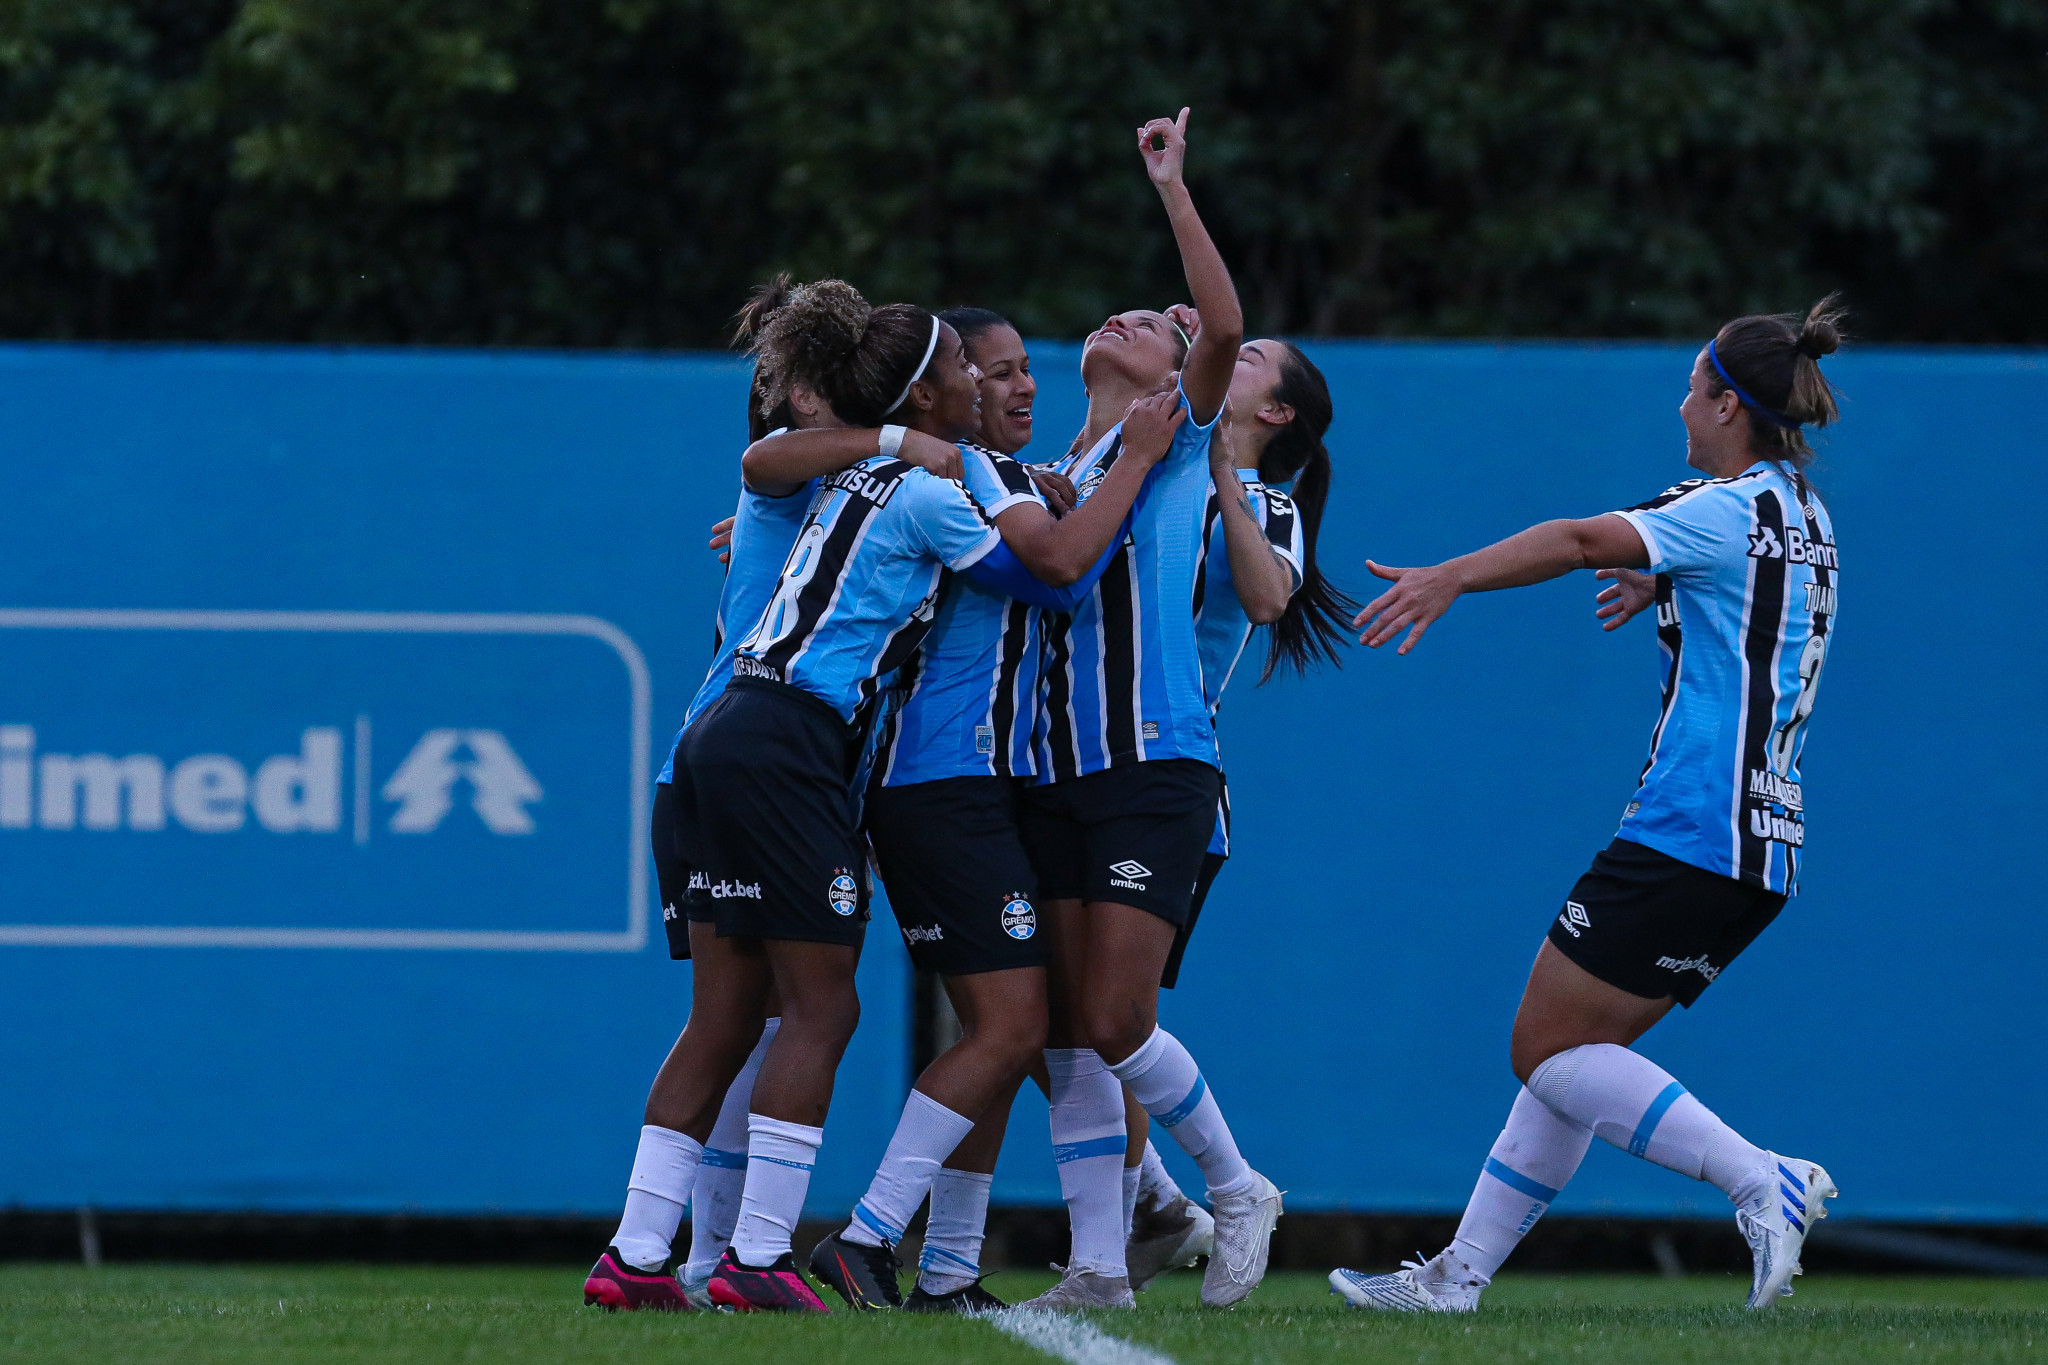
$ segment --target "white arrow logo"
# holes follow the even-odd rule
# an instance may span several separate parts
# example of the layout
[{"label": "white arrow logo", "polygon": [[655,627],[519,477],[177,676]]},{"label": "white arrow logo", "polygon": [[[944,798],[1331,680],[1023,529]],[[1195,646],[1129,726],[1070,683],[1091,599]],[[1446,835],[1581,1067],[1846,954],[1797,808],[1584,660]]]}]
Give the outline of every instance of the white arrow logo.
[{"label": "white arrow logo", "polygon": [[[429,730],[420,740],[381,790],[384,799],[401,803],[388,826],[396,833],[425,833],[437,829],[453,805],[452,790],[457,780],[467,779],[472,787],[472,808],[491,832],[504,836],[534,833],[535,823],[524,807],[543,798],[543,790],[499,731],[484,729],[448,729]],[[469,758],[455,757],[465,745]]]}]

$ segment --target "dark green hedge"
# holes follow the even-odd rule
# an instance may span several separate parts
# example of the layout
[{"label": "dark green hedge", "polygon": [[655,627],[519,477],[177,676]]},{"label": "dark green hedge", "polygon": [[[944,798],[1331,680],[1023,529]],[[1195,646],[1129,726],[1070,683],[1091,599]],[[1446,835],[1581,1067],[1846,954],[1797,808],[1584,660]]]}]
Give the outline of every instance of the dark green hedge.
[{"label": "dark green hedge", "polygon": [[1181,295],[1169,239],[1132,147],[1141,118],[1193,105],[1191,181],[1235,270],[1256,330],[1356,334],[1691,335],[1736,311],[1797,306],[1830,287],[1847,291],[1864,335],[1891,339],[2048,341],[2048,0],[1189,0],[1177,6],[1101,0],[0,0],[0,332],[19,337],[279,339],[650,347],[713,344],[749,281],[776,267],[845,274],[874,297],[995,306],[1038,334],[1078,333],[1111,310]]}]

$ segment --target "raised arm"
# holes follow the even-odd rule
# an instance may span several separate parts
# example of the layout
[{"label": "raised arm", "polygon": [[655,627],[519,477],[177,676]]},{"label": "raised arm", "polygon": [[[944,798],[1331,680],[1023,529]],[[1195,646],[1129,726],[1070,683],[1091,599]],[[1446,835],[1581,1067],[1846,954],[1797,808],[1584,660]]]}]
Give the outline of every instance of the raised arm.
[{"label": "raised arm", "polygon": [[1553,579],[1582,568],[1641,568],[1651,563],[1648,552],[1637,529],[1622,515],[1605,514],[1588,519],[1548,521],[1464,556],[1423,568],[1390,568],[1368,561],[1370,572],[1395,584],[1357,614],[1353,627],[1365,629],[1359,641],[1374,649],[1398,635],[1404,627],[1414,627],[1396,650],[1398,655],[1410,652],[1428,628],[1462,593],[1523,586]]},{"label": "raised arm", "polygon": [[812,479],[835,473],[869,457],[888,452],[884,443],[901,438],[893,454],[940,477],[958,480],[963,472],[959,450],[950,442],[899,426],[878,429],[844,428],[790,431],[772,435],[750,445],[742,457],[742,476],[749,490],[767,497],[784,497],[796,492]]},{"label": "raised arm", "polygon": [[1244,327],[1241,309],[1229,272],[1193,205],[1183,177],[1189,109],[1183,108],[1175,120],[1153,119],[1137,131],[1148,175],[1159,193],[1174,231],[1192,298],[1202,322],[1181,370],[1181,384],[1196,422],[1204,426],[1218,414],[1227,396]]},{"label": "raised arm", "polygon": [[1124,420],[1122,449],[1116,461],[1092,495],[1058,520],[1036,502],[1020,502],[995,518],[1006,546],[1033,576],[1055,587],[1067,587],[1082,579],[1111,546],[1142,489],[1147,475],[1164,455],[1186,416],[1171,390],[1134,401]]}]

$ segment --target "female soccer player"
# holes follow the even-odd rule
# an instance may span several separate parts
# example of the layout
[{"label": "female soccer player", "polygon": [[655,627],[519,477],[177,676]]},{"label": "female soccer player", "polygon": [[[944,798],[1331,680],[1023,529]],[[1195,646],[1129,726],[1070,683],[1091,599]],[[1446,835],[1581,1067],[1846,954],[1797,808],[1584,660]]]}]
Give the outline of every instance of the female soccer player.
[{"label": "female soccer player", "polygon": [[[1209,452],[1213,492],[1205,516],[1206,557],[1195,588],[1195,619],[1207,703],[1213,718],[1255,627],[1270,627],[1262,683],[1283,663],[1303,672],[1322,659],[1335,663],[1345,623],[1359,605],[1325,579],[1317,561],[1317,541],[1330,483],[1330,458],[1323,440],[1334,415],[1327,383],[1318,369],[1295,345],[1271,338],[1249,341],[1239,349],[1226,412]],[[1188,1264],[1208,1250],[1209,1216],[1181,1193],[1149,1141],[1134,1143],[1125,1182],[1133,1216],[1126,1261],[1134,1291],[1169,1266]],[[1185,950],[1212,883],[1230,853],[1229,802],[1226,788],[1186,922],[1176,934],[1160,985],[1175,986]],[[1142,1110],[1126,1111],[1133,1135],[1144,1135],[1149,1125]],[[1199,317],[1176,309],[1176,319],[1199,329]]]},{"label": "female soccer player", "polygon": [[1117,422],[1134,398],[1172,384],[1188,414],[1107,574],[1074,614],[1047,622],[1047,678],[1035,784],[1026,794],[1021,825],[1052,924],[1050,1073],[1052,1138],[1073,1231],[1073,1250],[1062,1282],[1031,1305],[1062,1310],[1133,1305],[1126,1264],[1122,1169],[1127,1136],[1120,1081],[1202,1167],[1216,1215],[1216,1250],[1204,1279],[1203,1302],[1225,1307],[1245,1297],[1262,1277],[1281,1195],[1241,1157],[1215,1098],[1186,1049],[1156,1024],[1157,993],[1177,927],[1186,921],[1222,790],[1191,605],[1203,557],[1203,515],[1210,487],[1207,444],[1230,388],[1243,322],[1229,274],[1195,211],[1182,176],[1187,110],[1176,120],[1154,119],[1137,131],[1140,150],[1172,224],[1202,327],[1191,344],[1165,314],[1140,310],[1111,317],[1086,343],[1081,368],[1090,399],[1087,425],[1062,469],[1085,501],[1124,456]]},{"label": "female soccer player", "polygon": [[[771,988],[760,1038],[728,1091],[692,1180],[676,1156],[688,1146],[678,1128],[670,1055],[651,1088],[620,1229],[585,1281],[585,1302],[615,1309],[672,1310],[710,1305],[704,1288],[735,1227],[746,1163],[748,1100],[755,1071],[780,1022]],[[754,622],[769,601],[805,518],[816,481],[767,495],[744,481],[735,517],[719,529],[728,569],[714,622],[714,662],[685,714],[684,729],[722,693],[733,672],[730,626]],[[686,850],[689,831],[677,829],[673,784],[675,744],[657,781],[651,836],[671,957],[680,961],[731,951],[716,938],[708,889]],[[828,403],[806,382],[794,378],[781,399],[768,403],[758,373],[748,393],[749,441],[759,441],[781,429],[826,430],[845,428]],[[786,272],[757,288],[736,319],[736,342],[751,342],[770,315],[789,301],[792,282]],[[666,1273],[672,1245],[686,1203],[694,1208],[690,1257],[677,1278]],[[933,472],[957,473],[957,459],[945,459],[946,447],[934,441]]]},{"label": "female soccer player", "polygon": [[[1584,568],[1651,568],[1665,668],[1663,703],[1644,773],[1615,839],[1574,887],[1539,952],[1512,1029],[1511,1066],[1524,1087],[1485,1165],[1454,1242],[1436,1257],[1385,1276],[1333,1270],[1331,1287],[1353,1305],[1403,1311],[1471,1311],[1503,1260],[1573,1175],[1594,1136],[1725,1191],[1755,1258],[1749,1308],[1767,1309],[1790,1290],[1807,1230],[1837,1190],[1822,1166],[1752,1146],[1631,1045],[1676,1004],[1689,1005],[1772,920],[1793,890],[1804,835],[1800,756],[1836,613],[1838,561],[1830,519],[1802,472],[1812,456],[1801,429],[1834,421],[1838,405],[1816,362],[1839,346],[1833,296],[1804,317],[1749,316],[1727,323],[1698,355],[1681,409],[1691,465],[1704,473],[1633,509],[1582,520],[1546,522],[1489,547],[1426,569],[1369,568],[1394,585],[1358,614],[1362,642],[1376,648],[1409,630],[1396,653],[1406,654],[1461,593],[1528,585]],[[1623,587],[1600,594],[1610,626],[1627,617]]]}]

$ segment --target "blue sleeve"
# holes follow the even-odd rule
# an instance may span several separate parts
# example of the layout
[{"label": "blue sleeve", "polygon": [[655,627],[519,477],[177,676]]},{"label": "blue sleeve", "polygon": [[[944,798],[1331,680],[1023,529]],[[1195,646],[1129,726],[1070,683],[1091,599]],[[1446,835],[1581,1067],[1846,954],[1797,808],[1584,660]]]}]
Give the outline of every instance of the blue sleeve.
[{"label": "blue sleeve", "polygon": [[1066,613],[1074,611],[1094,588],[1113,557],[1130,533],[1135,513],[1134,507],[1092,567],[1076,583],[1064,588],[1053,587],[1034,576],[1005,544],[999,544],[964,572],[979,586],[1043,609]]}]

